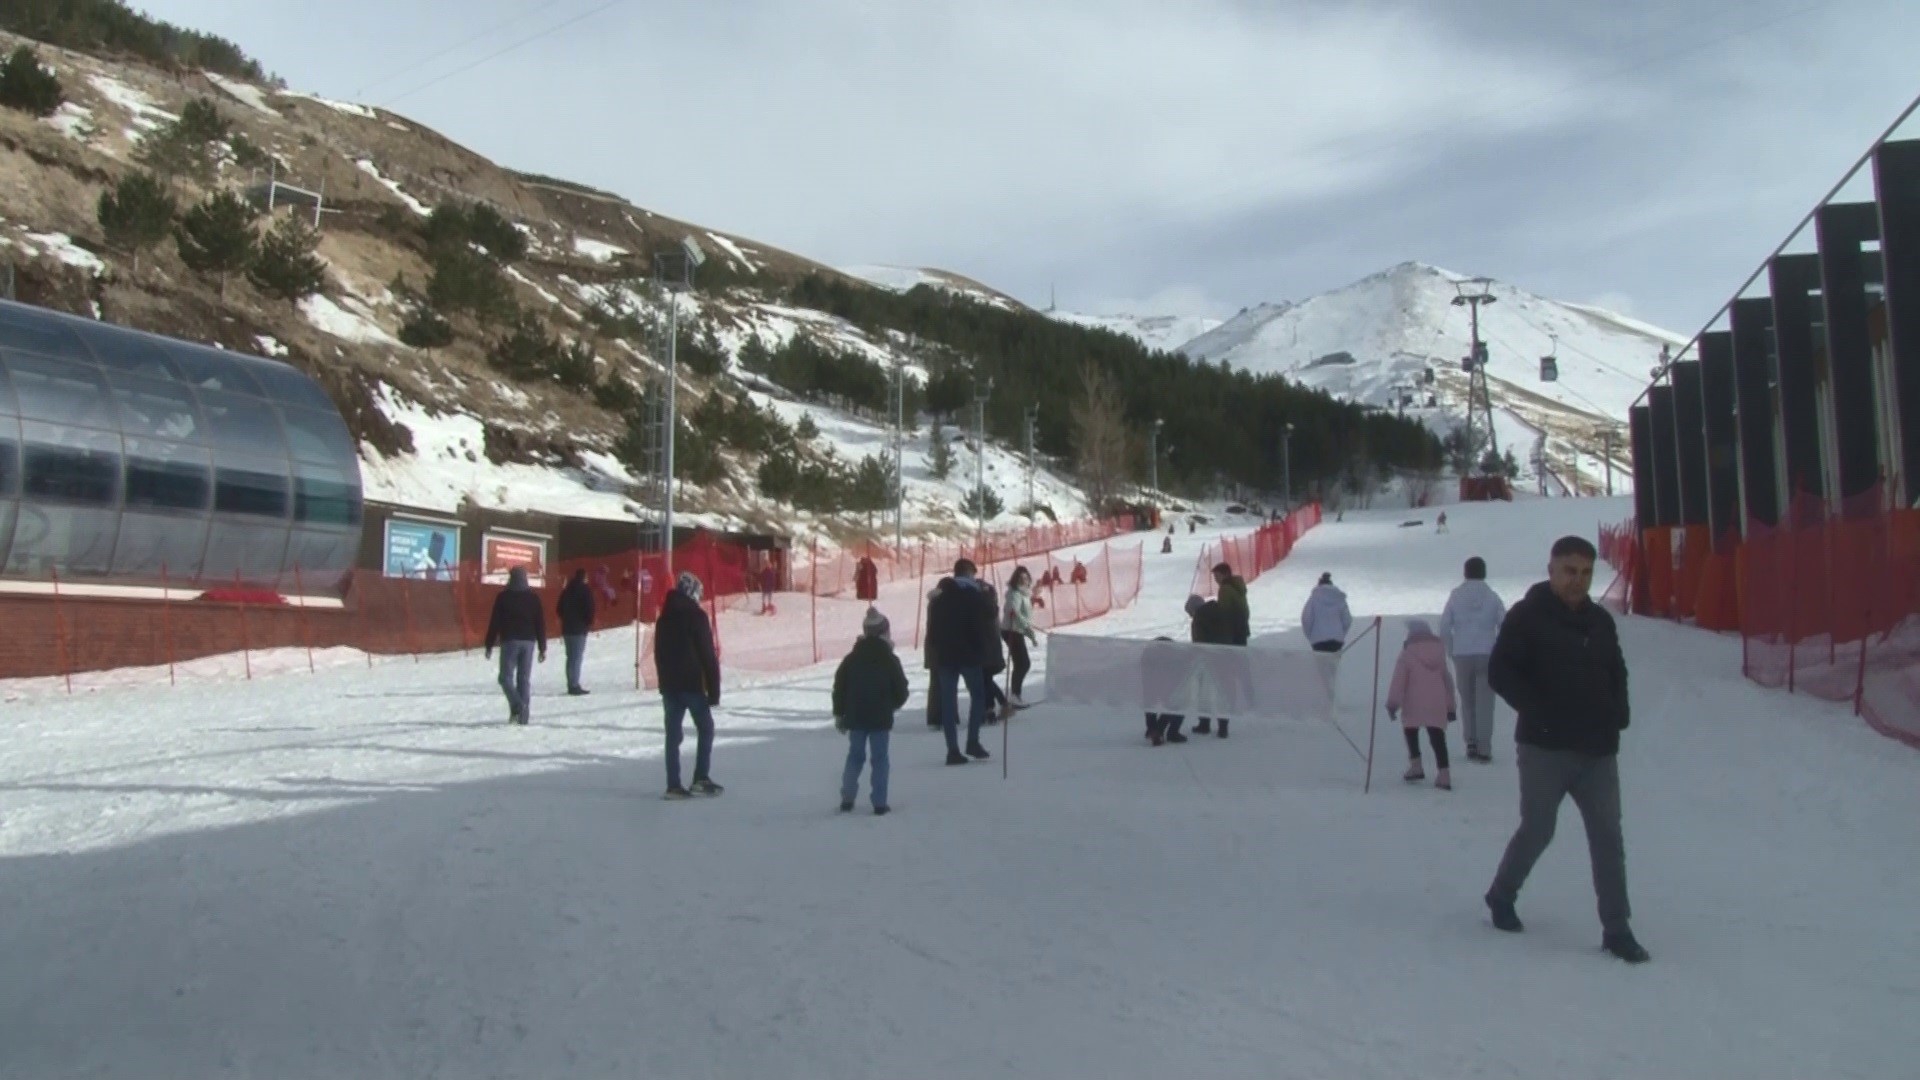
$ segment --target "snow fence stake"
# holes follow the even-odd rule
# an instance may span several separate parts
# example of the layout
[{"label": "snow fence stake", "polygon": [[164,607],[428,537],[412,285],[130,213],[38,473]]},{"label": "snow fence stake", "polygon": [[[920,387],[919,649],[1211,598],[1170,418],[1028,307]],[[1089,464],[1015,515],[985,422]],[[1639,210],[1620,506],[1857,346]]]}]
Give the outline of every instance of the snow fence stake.
[{"label": "snow fence stake", "polygon": [[1375,639],[1375,648],[1372,705],[1370,710],[1369,736],[1365,779],[1363,785],[1363,794],[1369,794],[1376,742],[1380,670],[1381,659],[1382,617],[1375,616],[1371,630]]},{"label": "snow fence stake", "polygon": [[236,599],[239,605],[239,615],[242,633],[243,659],[247,681],[251,681],[250,643],[250,635],[245,601],[242,592],[242,582],[240,571],[237,567],[235,573],[235,581]]},{"label": "snow fence stake", "polygon": [[66,692],[72,695],[71,674],[71,665],[67,642],[57,567],[50,567],[55,605],[55,617],[59,664],[65,681]]},{"label": "snow fence stake", "polygon": [[821,661],[818,637],[817,602],[820,587],[819,570],[818,540],[816,535],[811,542],[812,583],[809,590],[810,604],[810,620],[812,640],[812,662],[817,663]]},{"label": "snow fence stake", "polygon": [[175,658],[174,639],[171,614],[172,606],[169,577],[167,563],[162,561],[161,571],[163,595],[162,600],[163,630],[166,646],[170,688],[177,685],[175,670]]}]

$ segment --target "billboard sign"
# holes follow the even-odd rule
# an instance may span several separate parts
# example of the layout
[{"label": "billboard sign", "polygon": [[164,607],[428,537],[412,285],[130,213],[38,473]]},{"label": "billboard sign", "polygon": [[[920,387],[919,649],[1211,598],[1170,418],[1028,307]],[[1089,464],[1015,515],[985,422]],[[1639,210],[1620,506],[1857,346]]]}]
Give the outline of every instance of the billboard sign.
[{"label": "billboard sign", "polygon": [[489,531],[483,535],[482,556],[483,581],[490,584],[505,584],[512,569],[518,567],[526,568],[530,585],[543,588],[549,538],[530,534],[509,534]]},{"label": "billboard sign", "polygon": [[402,577],[415,580],[452,581],[456,579],[461,526],[456,523],[391,517],[385,523],[383,574],[389,577]]}]

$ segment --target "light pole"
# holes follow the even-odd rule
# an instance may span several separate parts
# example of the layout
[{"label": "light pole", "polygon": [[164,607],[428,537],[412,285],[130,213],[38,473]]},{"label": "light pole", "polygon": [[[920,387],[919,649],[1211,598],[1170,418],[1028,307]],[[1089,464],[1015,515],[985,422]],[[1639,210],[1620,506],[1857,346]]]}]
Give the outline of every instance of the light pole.
[{"label": "light pole", "polygon": [[1159,488],[1157,471],[1159,455],[1158,450],[1158,439],[1165,420],[1156,418],[1153,423],[1150,435],[1150,454],[1151,458],[1150,481],[1151,488],[1157,495]]},{"label": "light pole", "polygon": [[974,496],[976,513],[976,547],[983,541],[986,516],[985,493],[985,475],[986,453],[984,421],[984,410],[993,388],[993,379],[988,376],[983,386],[976,383],[974,399],[976,410],[975,436],[976,440],[976,487]]},{"label": "light pole", "polygon": [[1490,290],[1491,280],[1484,277],[1455,282],[1457,294],[1451,304],[1470,308],[1471,348],[1466,363],[1469,379],[1467,415],[1467,435],[1468,473],[1472,472],[1476,463],[1472,460],[1474,411],[1477,390],[1484,399],[1490,450],[1497,460],[1499,453],[1491,408],[1490,392],[1485,381],[1487,351],[1479,333],[1479,312],[1481,307],[1498,302]]},{"label": "light pole", "polygon": [[1292,494],[1290,467],[1290,439],[1295,427],[1288,421],[1282,425],[1284,505],[1286,513],[1290,514]]},{"label": "light pole", "polygon": [[1025,414],[1026,457],[1027,475],[1027,509],[1030,514],[1035,510],[1035,480],[1037,464],[1035,447],[1036,439],[1036,432],[1039,410],[1037,402],[1028,407]]},{"label": "light pole", "polygon": [[663,255],[656,255],[656,272],[667,290],[670,308],[667,371],[668,378],[665,429],[663,437],[663,501],[661,542],[664,572],[663,586],[673,579],[674,465],[677,430],[677,328],[680,293],[691,289],[695,270],[705,261],[704,252],[691,236],[681,239],[679,275],[669,273],[668,258]]},{"label": "light pole", "polygon": [[903,453],[906,436],[904,409],[906,378],[905,360],[896,360],[894,372],[895,415],[894,452],[894,496],[895,554],[897,559],[903,547],[904,484],[903,463]]}]

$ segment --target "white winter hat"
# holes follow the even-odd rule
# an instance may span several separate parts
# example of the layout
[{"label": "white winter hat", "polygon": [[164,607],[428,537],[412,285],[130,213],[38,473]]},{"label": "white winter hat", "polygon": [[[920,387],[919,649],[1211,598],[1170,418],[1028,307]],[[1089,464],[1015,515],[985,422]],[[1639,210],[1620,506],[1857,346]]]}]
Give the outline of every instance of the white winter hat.
[{"label": "white winter hat", "polygon": [[677,577],[676,586],[679,591],[695,601],[702,599],[703,588],[700,581],[691,571],[681,571]]}]

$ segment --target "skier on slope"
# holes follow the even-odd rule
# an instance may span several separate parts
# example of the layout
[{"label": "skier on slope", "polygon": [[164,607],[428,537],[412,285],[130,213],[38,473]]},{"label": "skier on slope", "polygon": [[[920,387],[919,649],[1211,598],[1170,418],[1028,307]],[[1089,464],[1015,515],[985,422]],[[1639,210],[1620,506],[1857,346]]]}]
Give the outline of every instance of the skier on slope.
[{"label": "skier on slope", "polygon": [[1346,595],[1333,583],[1331,573],[1323,573],[1304,605],[1300,617],[1303,630],[1316,656],[1316,661],[1329,693],[1333,693],[1341,653],[1351,627],[1352,619]]},{"label": "skier on slope", "polygon": [[1464,568],[1465,581],[1453,590],[1443,611],[1438,631],[1452,658],[1459,695],[1460,711],[1464,718],[1464,739],[1469,760],[1485,763],[1491,761],[1495,698],[1489,679],[1489,660],[1506,610],[1503,601],[1485,581],[1487,568],[1484,560],[1477,556],[1467,559]]}]

